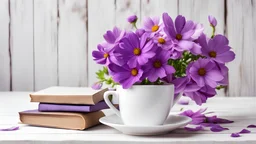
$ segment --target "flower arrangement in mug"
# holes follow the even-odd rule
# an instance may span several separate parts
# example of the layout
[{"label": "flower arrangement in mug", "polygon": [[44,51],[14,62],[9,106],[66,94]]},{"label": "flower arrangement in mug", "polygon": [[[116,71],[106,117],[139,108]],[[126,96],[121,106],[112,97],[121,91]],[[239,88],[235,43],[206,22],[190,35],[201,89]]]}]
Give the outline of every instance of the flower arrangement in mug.
[{"label": "flower arrangement in mug", "polygon": [[228,84],[228,69],[225,64],[234,60],[235,54],[229,45],[229,40],[223,35],[215,34],[215,29],[217,22],[215,18],[211,16],[207,17],[213,30],[211,37],[206,36],[203,25],[187,19],[185,17],[180,15],[176,17],[175,22],[167,13],[163,13],[162,18],[156,17],[150,18],[146,18],[142,28],[137,29],[136,24],[137,20],[137,16],[131,16],[127,19],[134,27],[137,31],[125,31],[115,27],[111,30],[108,30],[103,36],[105,40],[97,46],[98,50],[92,52],[95,61],[104,66],[103,70],[100,70],[96,73],[98,77],[99,81],[94,84],[94,88],[100,88],[104,82],[113,86],[119,84],[126,89],[130,88],[134,84],[148,85],[149,84],[158,85],[168,83],[173,83],[175,86],[175,94],[183,93],[184,96],[188,96],[199,105],[206,102],[207,98],[213,97],[216,93],[216,89],[222,88]]}]

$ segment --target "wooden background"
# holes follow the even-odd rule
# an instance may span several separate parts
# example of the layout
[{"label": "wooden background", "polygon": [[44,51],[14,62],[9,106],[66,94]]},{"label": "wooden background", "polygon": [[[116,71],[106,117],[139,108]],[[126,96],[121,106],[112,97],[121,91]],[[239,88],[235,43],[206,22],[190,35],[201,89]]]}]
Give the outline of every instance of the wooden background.
[{"label": "wooden background", "polygon": [[95,72],[101,67],[92,60],[91,53],[95,49],[97,44],[103,40],[102,33],[116,25],[121,28],[130,29],[132,28],[126,20],[127,16],[134,14],[138,15],[140,24],[142,18],[149,16],[160,16],[163,12],[167,12],[174,18],[180,13],[190,19],[203,23],[206,28],[207,33],[211,33],[207,18],[208,14],[216,17],[218,21],[217,32],[228,36],[230,43],[236,54],[236,60],[228,65],[230,69],[229,76],[229,80],[230,84],[228,88],[219,92],[219,95],[232,96],[256,96],[256,76],[255,72],[256,68],[256,30],[256,0],[0,0],[0,91],[25,91],[38,90],[52,85],[73,86],[87,86],[96,81]]}]

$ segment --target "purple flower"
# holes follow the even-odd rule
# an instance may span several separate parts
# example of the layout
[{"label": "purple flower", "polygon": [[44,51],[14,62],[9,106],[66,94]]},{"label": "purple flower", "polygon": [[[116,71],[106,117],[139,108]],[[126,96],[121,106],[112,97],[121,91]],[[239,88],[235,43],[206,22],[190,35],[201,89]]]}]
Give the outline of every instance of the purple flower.
[{"label": "purple flower", "polygon": [[119,45],[120,48],[115,51],[118,53],[120,53],[120,56],[116,58],[118,59],[122,59],[132,68],[137,66],[140,65],[140,66],[146,64],[150,58],[154,57],[156,53],[155,52],[156,47],[152,41],[147,41],[148,36],[149,35],[145,34],[139,40],[139,37],[134,33],[128,33],[121,41]]},{"label": "purple flower", "polygon": [[[216,96],[216,93],[215,88],[210,88],[212,87],[205,85],[207,86],[205,86],[198,90],[196,89],[193,91],[192,92],[193,88],[191,91],[188,91],[184,92],[184,95],[189,97],[197,103],[195,104],[201,105],[206,102],[208,98],[213,97],[215,94]],[[195,85],[194,87],[196,88]]]},{"label": "purple flower", "polygon": [[145,30],[143,29],[137,29],[136,32],[135,32],[138,37],[141,37],[145,32]]},{"label": "purple flower", "polygon": [[114,48],[110,49],[105,48],[101,45],[99,43],[98,47],[97,45],[98,51],[93,51],[92,54],[93,58],[94,56],[94,62],[95,60],[98,64],[107,65],[108,65],[113,62],[116,62],[116,59],[114,55],[113,56],[113,52]]},{"label": "purple flower", "polygon": [[158,35],[154,37],[153,38],[154,43],[156,43],[158,47],[160,47],[166,50],[170,50],[173,46],[172,40],[168,37],[165,35],[159,35],[161,34]]},{"label": "purple flower", "polygon": [[148,33],[151,33],[151,36],[155,36],[153,35],[161,31],[162,26],[161,26],[159,17],[155,17],[151,18],[149,17],[145,19],[144,22],[144,27],[143,25],[144,30]]},{"label": "purple flower", "polygon": [[208,16],[208,20],[210,24],[212,27],[216,27],[217,23],[217,22],[216,18],[210,15]]},{"label": "purple flower", "polygon": [[95,82],[97,83],[94,83],[91,87],[96,90],[102,89],[101,88],[103,84],[104,83],[99,82]]},{"label": "purple flower", "polygon": [[182,78],[177,78],[173,80],[173,83],[175,87],[175,94],[177,94],[183,92],[186,86],[190,81],[191,80],[187,77],[180,77]]},{"label": "purple flower", "polygon": [[108,30],[103,36],[107,43],[104,43],[102,44],[103,46],[111,49],[111,48],[115,47],[118,42],[122,39],[125,34],[125,31],[121,31],[119,28],[115,27],[114,27],[112,31]]},{"label": "purple flower", "polygon": [[248,125],[247,128],[256,128],[256,125],[255,125],[251,124],[253,125]]},{"label": "purple flower", "polygon": [[191,38],[195,32],[194,27],[194,22],[190,21],[186,21],[185,17],[184,17],[180,15],[176,17],[175,22],[175,28],[173,22],[173,21],[170,16],[166,13],[163,13],[163,22],[165,27],[164,28],[165,33],[173,40],[174,49],[175,49],[178,51],[191,50],[189,49],[193,48],[194,43],[191,39]]},{"label": "purple flower", "polygon": [[241,130],[239,133],[241,134],[250,133],[252,132],[246,129]]},{"label": "purple flower", "polygon": [[233,133],[232,132],[231,137],[240,137],[240,134],[238,133]]},{"label": "purple flower", "polygon": [[142,67],[145,73],[144,72],[143,78],[147,77],[149,81],[154,82],[159,78],[163,78],[170,74],[176,73],[174,67],[168,64],[169,55],[168,51],[164,50],[159,50],[155,53],[157,53],[157,55],[151,59],[150,60],[149,62]]},{"label": "purple flower", "polygon": [[235,54],[228,45],[229,43],[228,39],[225,36],[221,35],[217,35],[212,38],[208,42],[206,37],[203,33],[198,39],[199,44],[202,46],[202,55],[203,55],[210,59],[219,63],[224,63],[229,62],[235,59]]},{"label": "purple flower", "polygon": [[128,17],[127,20],[128,22],[132,23],[136,23],[137,19],[138,19],[136,15],[132,15]]},{"label": "purple flower", "polygon": [[227,128],[225,128],[219,125],[215,125],[213,126],[209,129],[213,132],[220,132],[224,130],[230,130]]},{"label": "purple flower", "polygon": [[202,87],[206,85],[210,86],[210,87],[214,88],[217,86],[217,82],[222,80],[224,78],[220,71],[216,70],[216,64],[212,62],[207,59],[203,59],[201,58],[196,61],[192,63],[191,67],[188,69],[189,75],[198,85],[198,86]]},{"label": "purple flower", "polygon": [[206,107],[205,109],[199,109],[198,111],[194,112],[191,110],[184,111],[184,112],[179,115],[181,115],[190,117],[192,120],[193,121],[189,124],[193,124],[197,125],[202,123],[205,122],[205,115],[203,114],[202,113],[206,111]]},{"label": "purple flower", "polygon": [[128,89],[129,88],[134,84],[137,82],[139,82],[141,77],[143,73],[143,70],[138,67],[135,67],[131,68],[127,65],[119,66],[113,63],[108,66],[111,74],[115,82],[117,82],[121,84],[124,89]]}]

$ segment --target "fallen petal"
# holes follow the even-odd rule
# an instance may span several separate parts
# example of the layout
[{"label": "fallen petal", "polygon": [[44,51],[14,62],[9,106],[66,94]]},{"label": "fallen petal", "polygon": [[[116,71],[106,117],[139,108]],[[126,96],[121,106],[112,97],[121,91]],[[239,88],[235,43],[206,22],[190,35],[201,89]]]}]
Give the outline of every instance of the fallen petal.
[{"label": "fallen petal", "polygon": [[238,133],[233,133],[232,132],[231,137],[240,137],[240,134]]},{"label": "fallen petal", "polygon": [[194,128],[190,127],[185,127],[184,129],[188,131],[197,131],[204,130],[202,126],[198,126]]},{"label": "fallen petal", "polygon": [[216,116],[212,116],[210,117],[206,117],[206,121],[209,123],[213,123],[217,124],[222,123],[231,123],[235,122],[227,119],[219,118]]},{"label": "fallen petal", "polygon": [[1,131],[14,131],[19,129],[19,126],[15,126],[13,127],[1,129],[0,130]]},{"label": "fallen petal", "polygon": [[250,125],[248,126],[246,127],[248,128],[256,128],[256,125]]},{"label": "fallen petal", "polygon": [[180,99],[178,102],[178,104],[183,105],[188,105],[189,103],[189,99]]},{"label": "fallen petal", "polygon": [[224,130],[230,130],[228,128],[224,128],[219,125],[215,125],[213,126],[209,129],[213,132],[220,132]]},{"label": "fallen petal", "polygon": [[243,134],[247,133],[251,133],[252,132],[246,129],[244,129],[239,132],[240,134],[243,133]]}]

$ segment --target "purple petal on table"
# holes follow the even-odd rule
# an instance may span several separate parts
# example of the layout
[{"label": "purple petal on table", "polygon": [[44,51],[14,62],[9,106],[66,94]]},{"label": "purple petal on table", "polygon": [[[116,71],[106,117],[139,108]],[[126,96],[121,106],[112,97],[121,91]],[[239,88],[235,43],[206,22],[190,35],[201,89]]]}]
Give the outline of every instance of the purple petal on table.
[{"label": "purple petal on table", "polygon": [[191,127],[184,127],[185,130],[190,131],[198,131],[203,130],[205,129],[201,126],[198,126],[193,128]]},{"label": "purple petal on table", "polygon": [[189,103],[189,99],[180,99],[178,102],[178,104],[183,105],[188,105]]},{"label": "purple petal on table", "polygon": [[14,127],[0,129],[0,131],[14,131],[19,129],[19,126],[12,126]]},{"label": "purple petal on table", "polygon": [[209,129],[213,132],[220,132],[224,130],[230,130],[228,128],[224,128],[219,125],[215,125],[213,126]]},{"label": "purple petal on table", "polygon": [[209,123],[201,123],[200,125],[204,127],[212,127],[216,125],[217,124]]},{"label": "purple petal on table", "polygon": [[239,133],[241,134],[250,133],[252,132],[246,129],[241,130]]},{"label": "purple petal on table", "polygon": [[238,133],[233,133],[232,132],[231,137],[240,137],[240,134]]},{"label": "purple petal on table", "polygon": [[247,128],[256,128],[256,125],[255,125],[251,124],[253,125],[248,125]]},{"label": "purple petal on table", "polygon": [[212,116],[210,117],[206,117],[206,121],[209,123],[232,123],[235,122],[227,119],[219,118],[216,116]]}]

